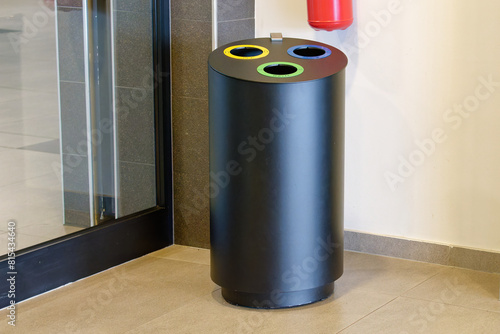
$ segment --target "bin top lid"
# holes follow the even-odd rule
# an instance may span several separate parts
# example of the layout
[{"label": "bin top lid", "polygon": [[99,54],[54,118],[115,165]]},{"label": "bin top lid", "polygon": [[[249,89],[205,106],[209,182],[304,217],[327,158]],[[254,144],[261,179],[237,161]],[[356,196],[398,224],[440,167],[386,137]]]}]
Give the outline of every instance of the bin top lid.
[{"label": "bin top lid", "polygon": [[266,83],[294,83],[320,79],[337,74],[347,67],[348,59],[343,52],[329,45],[315,41],[291,38],[285,38],[281,41],[274,42],[269,38],[258,38],[238,41],[227,44],[216,49],[210,54],[208,62],[211,68],[223,75],[241,80]]}]

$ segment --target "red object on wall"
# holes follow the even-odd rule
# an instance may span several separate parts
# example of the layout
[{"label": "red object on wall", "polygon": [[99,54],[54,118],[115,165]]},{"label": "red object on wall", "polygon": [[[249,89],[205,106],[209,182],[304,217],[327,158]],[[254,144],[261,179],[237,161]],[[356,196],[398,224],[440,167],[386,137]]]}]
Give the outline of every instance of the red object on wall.
[{"label": "red object on wall", "polygon": [[353,20],[352,0],[307,0],[308,12],[308,21],[310,26],[317,30],[323,30],[330,31],[339,29],[344,30],[352,24]]}]

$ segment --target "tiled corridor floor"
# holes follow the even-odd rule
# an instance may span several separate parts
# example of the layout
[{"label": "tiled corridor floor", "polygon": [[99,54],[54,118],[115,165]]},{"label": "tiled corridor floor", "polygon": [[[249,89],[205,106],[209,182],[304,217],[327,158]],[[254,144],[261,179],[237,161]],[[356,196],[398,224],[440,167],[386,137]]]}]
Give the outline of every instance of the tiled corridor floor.
[{"label": "tiled corridor floor", "polygon": [[324,301],[307,306],[281,310],[255,310],[228,305],[221,297],[220,288],[211,282],[209,274],[209,251],[176,245],[156,252],[19,304],[16,328],[7,325],[6,310],[0,311],[0,333],[163,333],[343,333],[396,333],[455,333],[500,333],[500,302],[498,298],[500,275],[358,253],[346,252],[344,275],[337,281],[334,296]]}]

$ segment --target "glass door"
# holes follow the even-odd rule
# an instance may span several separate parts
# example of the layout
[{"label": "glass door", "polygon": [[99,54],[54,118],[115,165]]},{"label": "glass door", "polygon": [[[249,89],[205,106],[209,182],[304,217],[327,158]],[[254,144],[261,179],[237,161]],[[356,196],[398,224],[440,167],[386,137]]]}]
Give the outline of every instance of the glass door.
[{"label": "glass door", "polygon": [[0,273],[15,275],[16,295],[7,295],[11,284],[6,280],[0,280],[0,308],[58,287],[167,246],[173,244],[170,54],[170,0],[137,1],[125,0],[2,0],[0,4]]},{"label": "glass door", "polygon": [[[82,227],[94,226],[108,220],[127,215],[156,206],[154,97],[152,5],[148,2],[135,3],[122,0],[89,0],[83,8],[65,7],[58,3],[59,58],[61,75],[59,79],[61,101],[69,101],[68,105],[61,103],[61,142],[65,224]],[[78,104],[74,103],[74,95],[79,95]],[[83,36],[83,44],[79,42],[78,35]]]},{"label": "glass door", "polygon": [[18,250],[148,209],[157,206],[157,126],[157,84],[165,79],[158,75],[154,61],[155,41],[155,1],[103,0],[3,0],[0,6],[0,220],[0,255],[7,253],[7,230],[9,221],[16,226],[16,246]]},{"label": "glass door", "polygon": [[79,231],[79,227],[64,224],[63,215],[63,200],[61,170],[60,135],[56,25],[56,12],[43,2],[28,0],[5,0],[0,3],[0,242],[0,254],[7,254],[7,227],[16,226],[16,248],[21,249],[68,233]]}]

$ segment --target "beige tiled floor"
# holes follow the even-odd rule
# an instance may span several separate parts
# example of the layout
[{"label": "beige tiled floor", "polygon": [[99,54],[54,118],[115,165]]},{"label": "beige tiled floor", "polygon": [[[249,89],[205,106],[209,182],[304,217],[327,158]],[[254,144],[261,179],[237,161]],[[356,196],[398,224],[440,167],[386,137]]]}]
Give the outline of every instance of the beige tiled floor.
[{"label": "beige tiled floor", "polygon": [[5,309],[0,312],[0,333],[173,333],[356,333],[468,333],[500,333],[500,302],[498,298],[500,275],[357,253],[346,252],[344,275],[337,281],[335,295],[325,301],[302,307],[280,310],[255,310],[228,305],[221,297],[220,288],[211,282],[209,275],[209,251],[176,245],[156,252],[19,304],[17,311],[17,325],[14,329],[7,324]]}]

